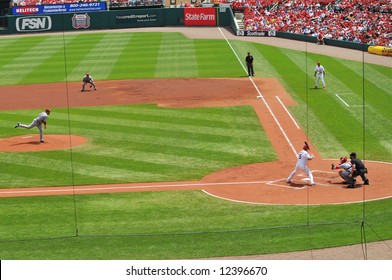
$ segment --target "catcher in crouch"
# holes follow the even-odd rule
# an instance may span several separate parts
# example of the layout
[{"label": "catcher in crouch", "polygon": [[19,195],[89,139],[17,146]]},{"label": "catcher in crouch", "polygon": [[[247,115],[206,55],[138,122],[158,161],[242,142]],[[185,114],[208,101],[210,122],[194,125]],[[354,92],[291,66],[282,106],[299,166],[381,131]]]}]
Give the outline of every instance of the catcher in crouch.
[{"label": "catcher in crouch", "polygon": [[331,166],[331,170],[339,169],[343,169],[339,171],[340,178],[341,177],[344,181],[344,183],[350,184],[350,175],[352,172],[352,166],[351,162],[348,162],[346,157],[342,156],[340,159],[340,164],[336,166],[332,162]]},{"label": "catcher in crouch", "polygon": [[83,83],[82,88],[81,92],[85,91],[85,85],[88,84],[90,88],[94,87],[95,92],[97,89],[93,79],[90,75],[89,73],[85,73],[87,74],[83,77],[82,81]]}]

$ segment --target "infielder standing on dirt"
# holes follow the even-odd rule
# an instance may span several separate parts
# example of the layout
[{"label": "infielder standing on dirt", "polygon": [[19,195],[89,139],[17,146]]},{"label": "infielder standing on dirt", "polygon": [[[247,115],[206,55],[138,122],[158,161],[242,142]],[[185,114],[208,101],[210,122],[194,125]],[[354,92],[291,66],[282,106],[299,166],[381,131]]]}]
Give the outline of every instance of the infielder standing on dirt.
[{"label": "infielder standing on dirt", "polygon": [[350,178],[349,178],[352,172],[352,166],[351,162],[348,162],[346,157],[342,156],[340,159],[340,163],[337,167],[333,164],[331,164],[331,168],[332,170],[337,169],[343,169],[339,171],[339,173],[340,177],[345,181],[343,182],[349,184],[350,182]]},{"label": "infielder standing on dirt", "polygon": [[89,73],[85,73],[87,74],[83,77],[82,82],[83,80],[82,91],[81,89],[82,93],[85,89],[85,85],[88,84],[90,85],[90,89],[92,87],[94,87],[94,90],[97,90],[96,86],[93,79],[90,75]]},{"label": "infielder standing on dirt", "polygon": [[49,109],[47,109],[43,112],[42,112],[34,119],[30,125],[28,125],[22,124],[18,122],[15,128],[20,127],[28,129],[30,129],[34,127],[36,127],[39,129],[40,133],[40,143],[44,143],[44,139],[43,135],[42,124],[44,124],[44,128],[46,129],[47,121],[49,114],[50,116],[51,110]]},{"label": "infielder standing on dirt", "polygon": [[304,171],[310,180],[310,186],[311,186],[315,185],[312,173],[308,167],[307,165],[308,161],[313,159],[315,157],[314,156],[308,153],[309,147],[306,143],[303,147],[303,149],[299,152],[297,156],[298,160],[296,164],[295,168],[288,178],[287,179],[287,183],[291,183],[292,180],[297,172],[300,170]]},{"label": "infielder standing on dirt", "polygon": [[247,67],[248,72],[248,76],[254,76],[253,62],[254,58],[253,57],[250,53],[251,52],[248,52],[246,57],[245,59]]},{"label": "infielder standing on dirt", "polygon": [[325,71],[324,67],[319,63],[321,62],[317,62],[317,65],[315,69],[314,75],[316,78],[316,82],[315,86],[316,90],[318,87],[319,81],[321,81],[323,85],[324,90],[326,87],[325,80],[324,82]]}]

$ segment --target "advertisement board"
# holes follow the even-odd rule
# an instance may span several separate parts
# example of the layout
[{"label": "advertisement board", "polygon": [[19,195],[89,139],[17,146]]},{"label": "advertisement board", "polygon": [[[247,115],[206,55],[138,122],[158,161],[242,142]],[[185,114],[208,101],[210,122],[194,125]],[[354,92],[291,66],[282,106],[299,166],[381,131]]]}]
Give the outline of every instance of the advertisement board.
[{"label": "advertisement board", "polygon": [[217,20],[216,9],[214,8],[184,8],[184,25],[187,26],[216,26],[217,24]]},{"label": "advertisement board", "polygon": [[113,11],[110,15],[111,28],[122,28],[143,27],[164,26],[164,9],[131,9],[129,10]]},{"label": "advertisement board", "polygon": [[68,13],[87,12],[106,11],[106,2],[89,2],[87,3],[81,3],[63,4],[43,5],[17,6],[12,8],[12,15],[32,15],[49,14]]},{"label": "advertisement board", "polygon": [[237,30],[237,36],[251,36],[262,37],[266,37],[270,36],[271,37],[275,37],[276,35],[276,31],[274,30],[270,30],[266,31],[258,30],[253,31],[249,30]]}]

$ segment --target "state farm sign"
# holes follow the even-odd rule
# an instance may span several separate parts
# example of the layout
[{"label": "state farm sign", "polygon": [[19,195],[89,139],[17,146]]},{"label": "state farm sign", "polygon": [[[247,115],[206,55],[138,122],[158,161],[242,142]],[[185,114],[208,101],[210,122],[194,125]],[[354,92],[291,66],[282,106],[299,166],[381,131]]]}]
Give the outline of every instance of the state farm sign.
[{"label": "state farm sign", "polygon": [[216,26],[216,9],[214,8],[185,8],[184,11],[184,24],[187,26]]}]

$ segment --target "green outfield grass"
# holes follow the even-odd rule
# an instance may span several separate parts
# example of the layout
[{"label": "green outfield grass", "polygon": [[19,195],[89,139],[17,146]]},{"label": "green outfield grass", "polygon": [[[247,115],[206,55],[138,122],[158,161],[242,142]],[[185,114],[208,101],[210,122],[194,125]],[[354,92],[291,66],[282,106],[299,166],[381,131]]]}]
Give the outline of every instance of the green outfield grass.
[{"label": "green outfield grass", "polygon": [[[361,243],[361,226],[363,219],[368,241],[391,239],[392,199],[374,202],[335,206],[275,206],[245,205],[217,200],[197,191],[67,196],[34,198],[2,198],[0,206],[0,259],[171,259],[253,254],[303,250]],[[212,77],[242,77],[246,74],[235,53],[243,60],[248,50],[255,58],[255,71],[257,77],[277,77],[298,104],[289,108],[324,158],[337,158],[354,150],[362,159],[392,162],[392,157],[391,68],[308,53],[253,43],[231,40],[231,47],[223,40],[191,40],[178,33],[88,32],[77,34],[8,37],[0,39],[0,85],[8,85],[79,81],[86,71],[91,72],[95,80]],[[222,168],[250,163],[277,160],[276,155],[252,108],[246,106],[185,109],[164,108],[142,104],[80,108],[53,108],[49,126],[51,134],[73,134],[89,137],[88,143],[71,151],[53,151],[34,153],[0,153],[0,187],[4,188],[133,182],[195,180]],[[39,110],[0,110],[0,138],[39,132],[12,128],[17,121],[29,123]],[[319,59],[327,70],[327,90],[314,90],[314,66]],[[349,106],[345,105],[335,94],[344,100]]]}]

